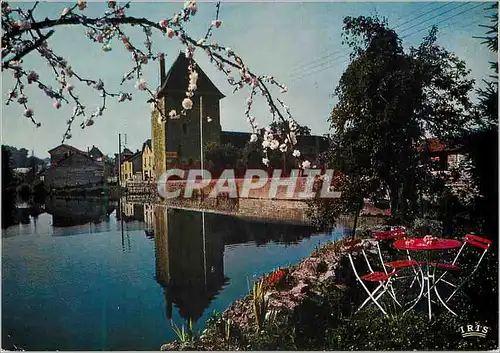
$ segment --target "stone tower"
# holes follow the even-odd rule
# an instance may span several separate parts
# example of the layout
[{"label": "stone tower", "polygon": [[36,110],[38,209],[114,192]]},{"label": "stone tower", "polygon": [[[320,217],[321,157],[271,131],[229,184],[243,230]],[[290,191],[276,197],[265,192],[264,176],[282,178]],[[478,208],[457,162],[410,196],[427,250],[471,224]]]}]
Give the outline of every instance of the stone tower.
[{"label": "stone tower", "polygon": [[[168,168],[178,165],[200,165],[200,108],[203,120],[203,145],[213,142],[219,143],[221,130],[220,119],[220,108],[219,101],[225,97],[210,80],[197,64],[193,60],[198,74],[197,90],[192,98],[193,104],[192,109],[188,111],[187,115],[178,119],[169,119],[165,122],[158,123],[158,112],[152,103],[152,142],[154,158],[154,168],[157,179]],[[182,108],[182,102],[185,97],[189,80],[189,60],[181,51],[167,73],[165,75],[165,62],[163,57],[160,58],[160,74],[161,84],[157,94],[158,105],[167,116],[172,109],[179,113]],[[211,122],[207,121],[210,116]],[[202,103],[200,107],[200,97]]]}]

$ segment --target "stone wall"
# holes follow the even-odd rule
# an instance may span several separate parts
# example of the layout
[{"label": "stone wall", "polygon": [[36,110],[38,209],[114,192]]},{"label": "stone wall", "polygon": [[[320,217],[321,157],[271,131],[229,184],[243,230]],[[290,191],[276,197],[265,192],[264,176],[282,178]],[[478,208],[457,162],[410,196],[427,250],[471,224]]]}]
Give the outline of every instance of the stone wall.
[{"label": "stone wall", "polygon": [[[278,186],[271,194],[272,184],[275,182],[270,179],[261,187],[249,190],[248,195],[242,193],[243,188],[245,181],[244,179],[235,179],[231,181],[235,184],[237,190],[238,198],[261,199],[292,200],[305,200],[313,197],[305,197],[301,194],[306,190],[306,177],[297,177],[295,187],[291,188],[290,194],[286,186]],[[185,180],[171,181],[169,180],[166,185],[166,191],[170,192],[174,192],[181,189],[180,195],[184,195],[184,191],[187,181]],[[217,181],[211,181],[207,186],[203,188],[203,195],[209,195],[214,189]],[[318,190],[318,183],[314,189],[314,190]]]}]

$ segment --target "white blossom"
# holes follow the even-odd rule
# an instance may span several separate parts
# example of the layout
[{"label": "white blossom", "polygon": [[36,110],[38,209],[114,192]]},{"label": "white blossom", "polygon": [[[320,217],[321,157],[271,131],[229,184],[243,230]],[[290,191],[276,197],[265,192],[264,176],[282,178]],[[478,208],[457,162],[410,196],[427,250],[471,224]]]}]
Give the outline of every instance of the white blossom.
[{"label": "white blossom", "polygon": [[267,158],[263,158],[262,161],[263,164],[267,166],[269,165],[269,159]]},{"label": "white blossom", "polygon": [[257,141],[258,140],[258,136],[256,134],[252,134],[250,138],[250,142],[253,143]]},{"label": "white blossom", "polygon": [[307,169],[310,168],[311,164],[308,160],[306,160],[302,162],[302,167],[303,169]]},{"label": "white blossom", "polygon": [[294,150],[292,154],[293,156],[297,158],[300,157],[301,154],[299,150]]},{"label": "white blossom", "polygon": [[272,140],[270,144],[270,148],[273,150],[276,150],[279,146],[279,142],[276,140]]},{"label": "white blossom", "polygon": [[189,110],[192,109],[193,105],[193,103],[191,99],[187,98],[185,98],[182,102],[182,106],[185,110]]}]

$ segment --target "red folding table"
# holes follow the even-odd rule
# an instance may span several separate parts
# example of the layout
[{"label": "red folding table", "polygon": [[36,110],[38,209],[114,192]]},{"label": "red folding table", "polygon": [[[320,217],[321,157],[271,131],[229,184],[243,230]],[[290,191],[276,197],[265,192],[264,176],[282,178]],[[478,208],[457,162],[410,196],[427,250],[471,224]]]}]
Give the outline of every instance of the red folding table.
[{"label": "red folding table", "polygon": [[431,301],[431,290],[433,287],[437,298],[447,310],[456,316],[457,314],[450,309],[442,299],[435,284],[435,280],[434,271],[430,272],[430,267],[436,268],[436,264],[432,264],[430,260],[430,251],[439,251],[459,248],[462,244],[460,241],[449,239],[436,238],[431,236],[427,236],[423,238],[418,238],[402,239],[398,240],[394,243],[394,247],[400,250],[417,251],[422,251],[426,252],[426,261],[420,264],[426,267],[422,270],[424,274],[423,281],[420,292],[417,298],[409,308],[405,312],[405,313],[415,307],[420,300],[422,299],[424,291],[424,287],[427,288],[428,308],[429,322],[432,316]]}]

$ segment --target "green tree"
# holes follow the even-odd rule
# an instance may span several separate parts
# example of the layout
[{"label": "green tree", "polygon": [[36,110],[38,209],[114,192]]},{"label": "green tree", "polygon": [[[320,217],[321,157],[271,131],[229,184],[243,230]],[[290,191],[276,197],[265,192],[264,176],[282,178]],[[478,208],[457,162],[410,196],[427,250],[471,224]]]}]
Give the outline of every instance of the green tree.
[{"label": "green tree", "polygon": [[[471,160],[473,166],[472,171],[474,179],[478,184],[480,193],[483,197],[477,201],[475,219],[483,219],[486,233],[498,234],[498,61],[489,63],[493,72],[489,79],[483,80],[485,87],[477,90],[479,101],[476,110],[480,120],[479,127],[464,134],[459,141],[467,147],[467,153]],[[482,26],[488,29],[485,37],[480,37],[492,52],[498,53],[498,2],[494,4],[486,10],[494,12],[489,16],[490,24]]]},{"label": "green tree", "polygon": [[[344,19],[343,40],[352,50],[350,64],[343,74],[335,91],[338,102],[332,111],[330,121],[334,136],[328,165],[346,175],[343,187],[346,191],[338,202],[351,203],[353,198],[360,200],[365,197],[374,199],[388,194],[393,215],[403,215],[411,219],[412,212],[418,209],[418,189],[425,187],[422,182],[426,173],[423,157],[425,150],[419,152],[418,147],[425,143],[428,134],[444,139],[454,136],[474,124],[474,115],[469,113],[472,106],[468,96],[473,87],[474,81],[467,78],[469,73],[464,62],[451,53],[436,44],[437,27],[433,27],[420,46],[405,52],[400,38],[386,23],[376,18],[362,17]],[[359,193],[355,197],[350,193]]]},{"label": "green tree", "polygon": [[216,143],[212,142],[207,144],[204,151],[205,159],[208,163],[213,172],[219,173],[228,168],[236,168],[240,155],[240,150],[230,143],[220,145]]},{"label": "green tree", "polygon": [[2,213],[2,227],[5,228],[13,224],[14,223],[13,212],[15,208],[15,179],[12,166],[12,153],[7,146],[2,145]]}]

